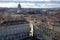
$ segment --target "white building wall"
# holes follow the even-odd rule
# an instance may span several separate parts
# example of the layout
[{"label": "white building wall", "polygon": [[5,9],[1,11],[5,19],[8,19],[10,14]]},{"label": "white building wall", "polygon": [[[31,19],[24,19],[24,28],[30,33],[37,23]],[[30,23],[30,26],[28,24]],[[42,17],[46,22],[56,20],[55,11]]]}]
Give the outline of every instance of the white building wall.
[{"label": "white building wall", "polygon": [[52,30],[59,32],[60,32],[60,27],[54,26],[54,29]]}]

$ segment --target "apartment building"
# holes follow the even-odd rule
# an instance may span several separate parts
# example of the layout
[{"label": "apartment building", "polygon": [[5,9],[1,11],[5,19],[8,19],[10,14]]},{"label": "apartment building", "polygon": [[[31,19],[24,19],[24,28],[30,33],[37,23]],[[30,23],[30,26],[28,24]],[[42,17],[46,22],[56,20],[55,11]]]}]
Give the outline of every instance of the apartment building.
[{"label": "apartment building", "polygon": [[0,40],[19,40],[23,39],[27,37],[29,37],[30,29],[30,23],[28,21],[24,20],[18,20],[14,21],[6,21],[0,24]]},{"label": "apartment building", "polygon": [[54,20],[52,24],[53,28],[53,40],[60,40],[60,20],[56,20],[55,21]]}]

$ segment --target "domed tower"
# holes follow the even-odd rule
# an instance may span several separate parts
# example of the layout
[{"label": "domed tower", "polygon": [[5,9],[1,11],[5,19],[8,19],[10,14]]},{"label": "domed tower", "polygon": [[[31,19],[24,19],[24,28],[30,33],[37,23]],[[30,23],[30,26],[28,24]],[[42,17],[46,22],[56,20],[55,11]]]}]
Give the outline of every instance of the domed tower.
[{"label": "domed tower", "polygon": [[21,13],[22,11],[22,9],[20,3],[18,4],[17,13]]}]

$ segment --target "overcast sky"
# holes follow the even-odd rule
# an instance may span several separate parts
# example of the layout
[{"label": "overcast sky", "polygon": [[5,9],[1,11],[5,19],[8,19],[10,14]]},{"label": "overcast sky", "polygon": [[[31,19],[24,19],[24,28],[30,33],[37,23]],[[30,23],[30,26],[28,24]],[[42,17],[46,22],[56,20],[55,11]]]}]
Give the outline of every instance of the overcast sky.
[{"label": "overcast sky", "polygon": [[1,1],[60,1],[60,0],[0,0]]},{"label": "overcast sky", "polygon": [[20,3],[22,8],[49,8],[60,7],[60,0],[0,0],[0,7],[17,7],[18,3]]}]

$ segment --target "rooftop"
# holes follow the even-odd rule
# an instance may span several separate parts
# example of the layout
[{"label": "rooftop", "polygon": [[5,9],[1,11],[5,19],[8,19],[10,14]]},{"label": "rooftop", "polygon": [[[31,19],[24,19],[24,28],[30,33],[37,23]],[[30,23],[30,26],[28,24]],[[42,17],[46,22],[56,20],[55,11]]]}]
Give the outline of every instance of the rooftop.
[{"label": "rooftop", "polygon": [[6,21],[2,23],[0,23],[0,26],[7,26],[14,25],[25,24],[30,23],[28,21],[24,20],[16,20],[14,21]]}]

